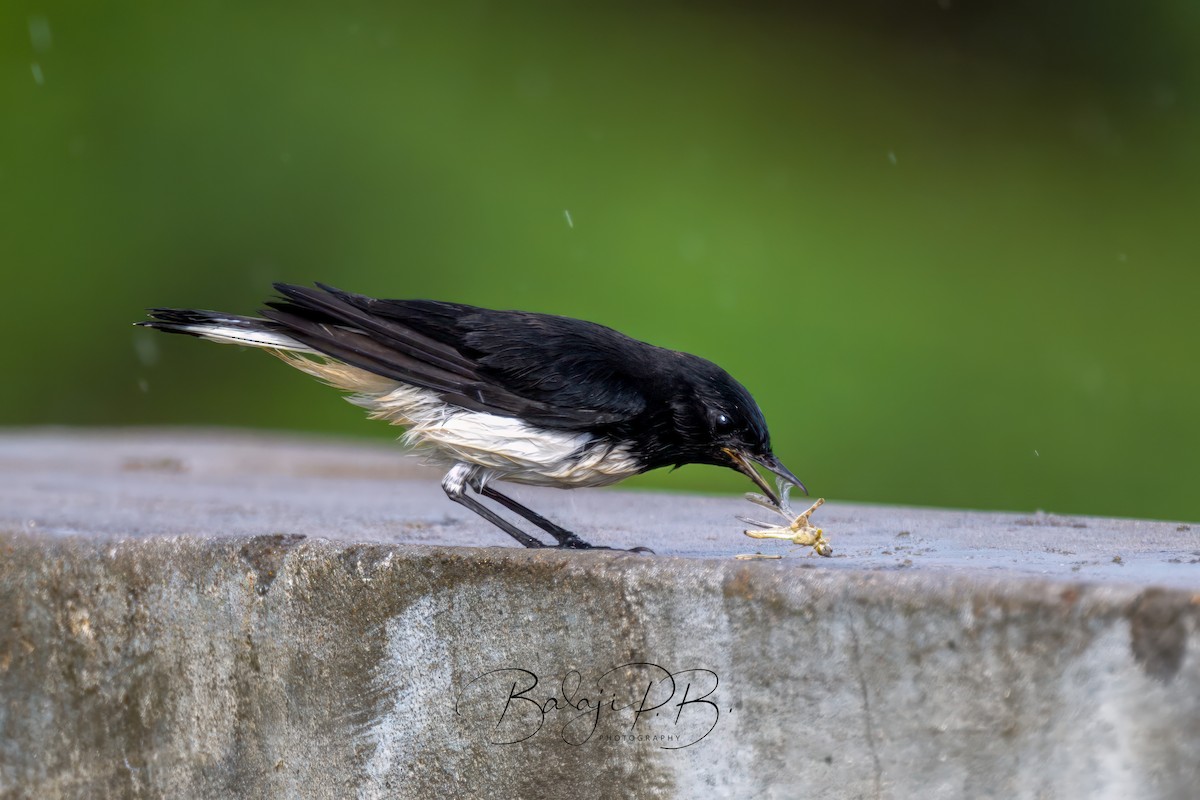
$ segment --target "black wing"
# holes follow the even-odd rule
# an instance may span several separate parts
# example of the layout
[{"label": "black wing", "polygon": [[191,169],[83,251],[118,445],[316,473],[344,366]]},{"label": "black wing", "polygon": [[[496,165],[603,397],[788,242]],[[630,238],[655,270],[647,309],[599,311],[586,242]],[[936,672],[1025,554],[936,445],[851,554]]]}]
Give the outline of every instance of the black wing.
[{"label": "black wing", "polygon": [[656,380],[654,355],[664,351],[597,324],[557,316],[515,311],[497,311],[460,304],[425,300],[379,300],[317,284],[318,289],[275,283],[284,300],[268,303],[263,315],[292,338],[320,352],[370,372],[435,391],[449,403],[473,410],[520,418],[550,427],[569,429],[599,428],[632,419],[647,407],[641,387]]}]

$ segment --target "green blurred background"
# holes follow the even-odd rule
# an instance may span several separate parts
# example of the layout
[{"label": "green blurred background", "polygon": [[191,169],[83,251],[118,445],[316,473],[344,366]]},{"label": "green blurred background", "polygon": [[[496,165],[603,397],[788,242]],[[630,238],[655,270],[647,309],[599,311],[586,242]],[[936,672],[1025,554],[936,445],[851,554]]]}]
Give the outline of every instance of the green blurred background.
[{"label": "green blurred background", "polygon": [[[771,424],[778,453],[819,495],[846,500],[1200,520],[1196,247],[1200,205],[1200,12],[1194,3],[1002,2],[688,3],[22,2],[0,6],[0,266],[4,271],[2,425],[238,425],[388,439],[399,432],[366,420],[332,392],[264,355],[131,328],[147,305],[190,306],[252,313],[275,281],[322,281],[375,296],[440,298],[579,316],[720,362],[755,393]],[[727,492],[749,489],[743,477],[713,467],[636,478],[635,485]]]}]

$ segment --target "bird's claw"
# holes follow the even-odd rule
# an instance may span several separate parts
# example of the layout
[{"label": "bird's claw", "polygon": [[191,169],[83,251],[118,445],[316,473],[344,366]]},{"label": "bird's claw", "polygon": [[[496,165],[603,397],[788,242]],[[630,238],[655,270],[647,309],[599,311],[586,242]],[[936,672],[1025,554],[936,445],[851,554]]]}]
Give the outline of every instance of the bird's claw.
[{"label": "bird's claw", "polygon": [[739,520],[756,528],[744,530],[746,536],[757,539],[779,539],[788,540],[798,545],[811,547],[816,554],[826,557],[832,556],[832,548],[824,536],[823,530],[810,524],[809,519],[813,512],[825,502],[823,498],[818,499],[804,512],[797,514],[790,508],[788,497],[791,486],[780,481],[780,500],[778,505],[763,495],[752,493],[745,494],[747,500],[776,513],[787,521],[787,525],[774,525],[739,516]]}]

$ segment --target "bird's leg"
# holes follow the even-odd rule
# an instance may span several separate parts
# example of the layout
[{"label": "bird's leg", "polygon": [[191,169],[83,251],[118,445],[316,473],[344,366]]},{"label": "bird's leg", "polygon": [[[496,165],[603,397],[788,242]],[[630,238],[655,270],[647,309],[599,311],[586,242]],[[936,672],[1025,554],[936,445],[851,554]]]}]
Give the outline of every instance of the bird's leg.
[{"label": "bird's leg", "polygon": [[464,506],[506,532],[526,548],[542,548],[547,546],[505,520],[474,498],[467,495],[466,490],[468,481],[475,469],[465,464],[456,464],[443,478],[442,487],[451,500]]},{"label": "bird's leg", "polygon": [[595,547],[586,542],[572,532],[565,529],[488,485],[477,477],[470,479],[471,486],[482,496],[495,501],[517,514],[554,537],[560,547],[567,549],[591,549]]},{"label": "bird's leg", "polygon": [[[557,547],[564,549],[615,549],[607,547],[591,545],[572,532],[565,529],[511,498],[488,485],[479,475],[475,474],[468,479],[468,483],[481,495],[497,502],[553,536],[558,542]],[[647,547],[632,548],[632,552],[652,552]]]},{"label": "bird's leg", "polygon": [[[442,480],[442,487],[451,500],[466,507],[507,533],[526,548],[546,548],[546,545],[501,517],[467,493],[468,486],[479,494],[497,502],[553,536],[557,542],[556,549],[616,549],[589,544],[573,533],[559,526],[507,496],[488,486],[484,475],[479,468],[463,463],[454,465]],[[653,552],[646,548],[633,548],[632,552]]]}]

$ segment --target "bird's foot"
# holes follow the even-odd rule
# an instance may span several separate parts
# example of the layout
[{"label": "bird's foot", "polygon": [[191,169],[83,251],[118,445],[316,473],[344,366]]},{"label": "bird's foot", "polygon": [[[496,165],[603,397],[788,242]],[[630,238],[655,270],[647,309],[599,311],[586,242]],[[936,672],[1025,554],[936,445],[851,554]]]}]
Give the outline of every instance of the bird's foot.
[{"label": "bird's foot", "polygon": [[757,539],[778,539],[789,540],[795,544],[811,547],[816,554],[826,557],[832,556],[832,547],[824,536],[823,529],[813,526],[809,520],[813,512],[825,502],[823,498],[817,500],[805,511],[799,514],[794,513],[788,503],[787,488],[782,489],[778,506],[765,496],[752,493],[745,495],[747,499],[778,514],[788,521],[788,525],[774,525],[739,516],[741,521],[760,529],[743,531],[746,536]]},{"label": "bird's foot", "polygon": [[655,554],[650,548],[640,546],[628,549],[594,545],[586,542],[573,533],[568,536],[560,537],[557,545],[552,546],[552,549],[577,550],[606,550],[618,552],[629,552],[643,554]]},{"label": "bird's foot", "polygon": [[604,546],[591,545],[586,543],[580,544],[560,544],[554,546],[550,549],[578,550],[600,550],[616,552],[624,552],[654,555],[654,551],[647,547],[641,546],[626,549]]}]

